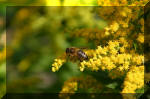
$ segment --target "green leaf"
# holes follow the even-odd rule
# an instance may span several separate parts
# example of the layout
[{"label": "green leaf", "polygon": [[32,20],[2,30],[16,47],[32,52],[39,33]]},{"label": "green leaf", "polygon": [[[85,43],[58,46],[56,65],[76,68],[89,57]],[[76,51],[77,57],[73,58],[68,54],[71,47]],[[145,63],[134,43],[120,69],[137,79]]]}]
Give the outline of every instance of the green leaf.
[{"label": "green leaf", "polygon": [[118,84],[115,82],[107,85],[105,86],[112,89],[115,89],[116,88]]},{"label": "green leaf", "polygon": [[141,88],[136,90],[136,93],[144,93],[145,88],[143,87]]},{"label": "green leaf", "polygon": [[137,48],[137,44],[135,43],[133,43],[133,46],[136,51]]}]

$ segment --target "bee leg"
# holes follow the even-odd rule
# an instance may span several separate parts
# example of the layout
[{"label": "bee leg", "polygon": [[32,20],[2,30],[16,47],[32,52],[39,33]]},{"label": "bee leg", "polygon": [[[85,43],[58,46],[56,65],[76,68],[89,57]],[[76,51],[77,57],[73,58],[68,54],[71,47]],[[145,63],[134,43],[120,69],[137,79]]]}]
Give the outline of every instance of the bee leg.
[{"label": "bee leg", "polygon": [[70,54],[66,56],[67,62],[70,58]]},{"label": "bee leg", "polygon": [[83,59],[79,59],[81,63],[83,60]]},{"label": "bee leg", "polygon": [[87,55],[86,60],[88,60],[89,59]]}]

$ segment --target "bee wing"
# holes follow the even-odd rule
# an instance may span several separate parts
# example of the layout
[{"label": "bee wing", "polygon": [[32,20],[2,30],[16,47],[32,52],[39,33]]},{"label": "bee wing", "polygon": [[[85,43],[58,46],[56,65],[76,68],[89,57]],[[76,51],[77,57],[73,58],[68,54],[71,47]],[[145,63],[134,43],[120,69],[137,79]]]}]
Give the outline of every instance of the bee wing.
[{"label": "bee wing", "polygon": [[81,47],[80,49],[84,51],[84,52],[90,49],[87,47]]},{"label": "bee wing", "polygon": [[79,48],[84,50],[88,49],[88,47],[79,47]]}]

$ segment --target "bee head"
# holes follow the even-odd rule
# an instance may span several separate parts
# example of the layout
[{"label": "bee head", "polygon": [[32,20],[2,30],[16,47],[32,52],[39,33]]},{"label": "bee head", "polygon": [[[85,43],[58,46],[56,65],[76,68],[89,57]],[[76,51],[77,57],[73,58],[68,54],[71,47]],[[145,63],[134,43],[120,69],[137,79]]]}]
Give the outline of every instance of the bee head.
[{"label": "bee head", "polygon": [[71,54],[75,53],[75,48],[66,48],[66,53],[71,53]]}]

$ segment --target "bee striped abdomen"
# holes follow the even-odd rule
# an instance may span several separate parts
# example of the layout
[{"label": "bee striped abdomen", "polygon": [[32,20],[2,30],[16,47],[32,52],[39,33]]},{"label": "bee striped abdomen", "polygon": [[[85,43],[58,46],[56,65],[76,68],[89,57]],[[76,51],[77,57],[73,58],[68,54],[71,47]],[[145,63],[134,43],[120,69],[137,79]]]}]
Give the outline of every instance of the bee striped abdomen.
[{"label": "bee striped abdomen", "polygon": [[81,50],[80,49],[77,53],[78,55],[78,59],[81,61],[89,59],[88,58],[86,54]]}]

